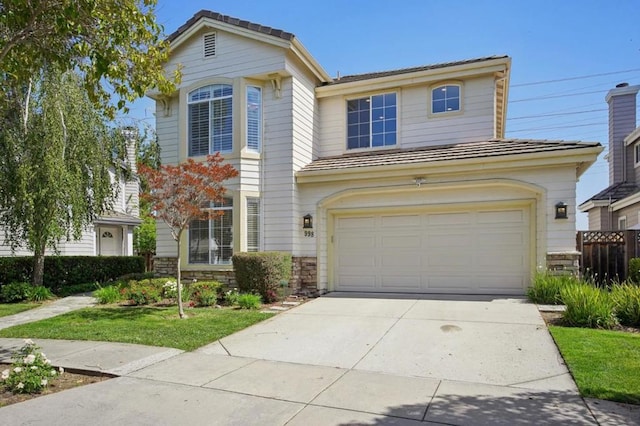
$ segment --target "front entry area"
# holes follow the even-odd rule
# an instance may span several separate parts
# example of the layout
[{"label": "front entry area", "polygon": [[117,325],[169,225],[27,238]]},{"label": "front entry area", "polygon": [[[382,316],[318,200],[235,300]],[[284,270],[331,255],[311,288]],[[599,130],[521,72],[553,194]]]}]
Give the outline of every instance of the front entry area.
[{"label": "front entry area", "polygon": [[98,230],[98,255],[107,256],[119,256],[123,255],[122,242],[122,235],[123,233],[121,227],[100,227]]},{"label": "front entry area", "polygon": [[532,214],[529,205],[511,206],[495,205],[486,207],[462,208],[435,208],[402,212],[354,212],[347,214],[336,214],[333,221],[333,288],[337,291],[480,294],[524,294],[530,278],[532,258]]}]

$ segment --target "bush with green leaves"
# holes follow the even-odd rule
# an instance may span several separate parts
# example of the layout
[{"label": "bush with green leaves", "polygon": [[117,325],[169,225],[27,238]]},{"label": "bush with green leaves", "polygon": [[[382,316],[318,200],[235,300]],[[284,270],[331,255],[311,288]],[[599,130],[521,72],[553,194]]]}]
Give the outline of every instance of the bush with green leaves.
[{"label": "bush with green leaves", "polygon": [[613,286],[611,292],[611,297],[613,301],[615,315],[620,323],[625,326],[640,327],[640,286],[633,284],[625,283],[627,284],[618,284]]},{"label": "bush with green leaves", "polygon": [[13,282],[0,287],[0,301],[7,303],[16,303],[25,301],[29,299],[32,285],[26,282]]},{"label": "bush with green leaves", "polygon": [[13,354],[13,362],[9,368],[1,372],[0,381],[5,389],[15,394],[28,394],[39,393],[64,371],[62,368],[58,369],[54,369],[44,353],[40,349],[33,341],[26,339],[23,347]]},{"label": "bush with green leaves", "polygon": [[561,289],[579,283],[578,279],[571,275],[555,275],[548,272],[538,272],[534,277],[532,284],[527,291],[527,296],[533,303],[542,304],[562,304],[561,293]]},{"label": "bush with green leaves", "polygon": [[224,301],[226,305],[231,306],[236,306],[237,304],[238,298],[240,294],[237,288],[234,288],[229,290],[224,293]]},{"label": "bush with green leaves", "polygon": [[614,303],[610,294],[606,289],[602,289],[585,283],[579,283],[565,287],[560,290],[562,300],[566,306],[566,310],[563,314],[563,321],[566,325],[580,327],[609,329],[618,324],[614,315]]},{"label": "bush with green leaves", "polygon": [[640,284],[640,258],[633,258],[629,260],[628,269],[628,279],[633,282],[637,284]]},{"label": "bush with green leaves", "polygon": [[239,288],[242,293],[258,293],[266,304],[277,300],[279,287],[283,281],[289,281],[291,274],[292,260],[291,253],[274,251],[267,252],[237,253],[233,255],[232,260],[235,272],[235,277]]},{"label": "bush with green leaves", "polygon": [[242,309],[259,309],[261,306],[261,296],[254,294],[243,293],[245,294],[239,294],[237,298],[236,304]]},{"label": "bush with green leaves", "polygon": [[119,287],[111,285],[112,286],[101,287],[94,291],[93,295],[97,300],[99,304],[111,304],[116,303],[122,300],[122,295]]},{"label": "bush with green leaves", "polygon": [[195,305],[204,307],[216,305],[222,286],[221,282],[213,281],[197,281],[190,284],[190,288],[191,298],[195,304]]},{"label": "bush with green leaves", "polygon": [[123,297],[135,305],[146,305],[159,302],[162,298],[162,284],[159,285],[151,280],[143,280],[139,281],[131,281],[128,286],[121,291]]},{"label": "bush with green leaves", "polygon": [[39,302],[47,300],[53,298],[53,293],[47,288],[43,286],[36,286],[31,288],[29,291],[29,300],[35,302]]},{"label": "bush with green leaves", "polygon": [[99,283],[95,282],[85,283],[70,285],[66,285],[56,289],[55,294],[60,297],[65,297],[81,293],[90,293],[100,288]]}]

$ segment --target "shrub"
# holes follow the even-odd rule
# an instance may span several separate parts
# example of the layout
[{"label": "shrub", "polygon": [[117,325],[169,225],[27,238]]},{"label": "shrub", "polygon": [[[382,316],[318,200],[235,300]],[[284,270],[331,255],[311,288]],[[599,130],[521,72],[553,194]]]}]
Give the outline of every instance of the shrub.
[{"label": "shrub", "polygon": [[121,300],[122,296],[118,287],[111,285],[113,286],[101,287],[93,292],[93,296],[96,298],[99,304],[112,304],[117,302]]},{"label": "shrub", "polygon": [[255,252],[253,253],[238,253],[233,255],[232,260],[235,272],[235,277],[241,292],[246,293],[257,292],[267,304],[277,299],[277,290],[281,282],[288,281],[291,275],[291,254],[284,252]]},{"label": "shrub", "polygon": [[24,301],[29,299],[30,294],[32,287],[32,285],[26,282],[13,282],[3,286],[0,290],[0,301],[7,303],[15,303]]},{"label": "shrub", "polygon": [[[98,282],[107,282],[125,274],[144,272],[144,258],[133,256],[46,256],[44,263],[44,283],[58,295],[63,287],[71,285]],[[0,257],[0,283],[18,282],[23,281],[27,282],[31,280],[33,267],[33,257]]]},{"label": "shrub", "polygon": [[[166,281],[163,285],[163,297],[169,299],[175,299],[177,302],[178,292],[178,288],[176,280],[172,279],[163,279]],[[190,291],[189,287],[184,285],[180,284],[180,286],[182,297],[182,301],[185,302],[190,299]]]},{"label": "shrub", "polygon": [[238,298],[240,294],[236,288],[229,290],[224,294],[224,299],[225,303],[229,306],[234,306],[238,304]]},{"label": "shrub", "polygon": [[52,292],[47,288],[43,286],[32,287],[29,291],[29,295],[28,299],[31,301],[38,302],[48,300],[52,298],[53,296]]},{"label": "shrub", "polygon": [[622,325],[638,327],[640,324],[640,287],[636,285],[626,284],[619,284],[612,287],[611,295],[614,305],[614,311],[617,318]]},{"label": "shrub", "polygon": [[548,272],[538,272],[534,277],[532,285],[528,288],[527,293],[528,298],[534,303],[541,304],[562,304],[561,293],[561,289],[578,283],[579,281],[574,277],[570,275],[553,275]]},{"label": "shrub", "polygon": [[261,296],[254,294],[248,294],[239,294],[237,298],[237,305],[242,309],[259,309],[261,306]]},{"label": "shrub", "polygon": [[580,327],[597,328],[611,328],[616,325],[616,320],[614,314],[614,303],[608,291],[586,284],[582,283],[571,285],[560,290],[561,298],[566,306],[566,310],[563,314],[563,320],[567,325]]},{"label": "shrub", "polygon": [[58,288],[54,290],[55,294],[60,297],[64,297],[81,293],[90,293],[94,291],[99,288],[99,285],[96,281],[91,283],[86,283],[70,285],[66,285]]},{"label": "shrub", "polygon": [[637,284],[640,284],[640,258],[633,258],[629,260],[628,269],[628,279],[633,282]]},{"label": "shrub", "polygon": [[162,298],[162,287],[148,280],[143,280],[139,281],[131,281],[128,287],[122,290],[123,296],[134,304],[137,305],[146,305],[159,302]]},{"label": "shrub", "polygon": [[200,282],[195,282],[190,285],[191,298],[197,306],[214,306],[217,302],[218,294],[222,286],[221,282],[213,281],[198,281]]},{"label": "shrub", "polygon": [[50,362],[32,340],[25,340],[25,345],[14,354],[13,359],[14,361],[9,369],[2,371],[0,378],[5,388],[15,394],[19,393],[26,394],[38,393],[50,384],[52,380],[58,376],[58,372],[62,373],[63,369],[56,370],[51,367]]}]

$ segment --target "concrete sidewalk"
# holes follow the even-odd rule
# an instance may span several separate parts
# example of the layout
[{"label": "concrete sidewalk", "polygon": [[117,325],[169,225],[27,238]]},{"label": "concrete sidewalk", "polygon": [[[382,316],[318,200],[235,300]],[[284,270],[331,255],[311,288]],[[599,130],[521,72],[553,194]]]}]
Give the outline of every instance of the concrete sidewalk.
[{"label": "concrete sidewalk", "polygon": [[21,312],[10,316],[0,317],[0,329],[7,328],[16,325],[32,322],[53,317],[59,315],[72,311],[95,305],[97,301],[92,296],[86,295],[76,295],[67,297],[43,304],[44,305],[37,308]]},{"label": "concrete sidewalk", "polygon": [[[178,425],[183,424],[329,425],[348,424],[387,425],[447,424],[451,425],[640,424],[640,412],[633,407],[600,401],[584,401],[578,394],[534,306],[517,301],[462,302],[406,299],[319,298],[188,354],[174,349],[122,344],[34,339],[56,366],[105,372],[122,377],[0,408],[0,424],[45,424],[49,425],[120,424]],[[22,345],[22,339],[0,339],[0,358],[6,358],[12,350]]]}]

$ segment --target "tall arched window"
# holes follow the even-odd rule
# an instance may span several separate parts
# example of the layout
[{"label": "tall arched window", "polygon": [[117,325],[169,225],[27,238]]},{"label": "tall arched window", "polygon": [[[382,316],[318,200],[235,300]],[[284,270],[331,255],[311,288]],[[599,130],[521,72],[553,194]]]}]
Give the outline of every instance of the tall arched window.
[{"label": "tall arched window", "polygon": [[233,151],[233,128],[232,105],[233,89],[231,85],[223,84],[215,84],[199,88],[189,93],[188,98],[188,146],[189,156],[201,156],[217,152],[227,153]]}]

